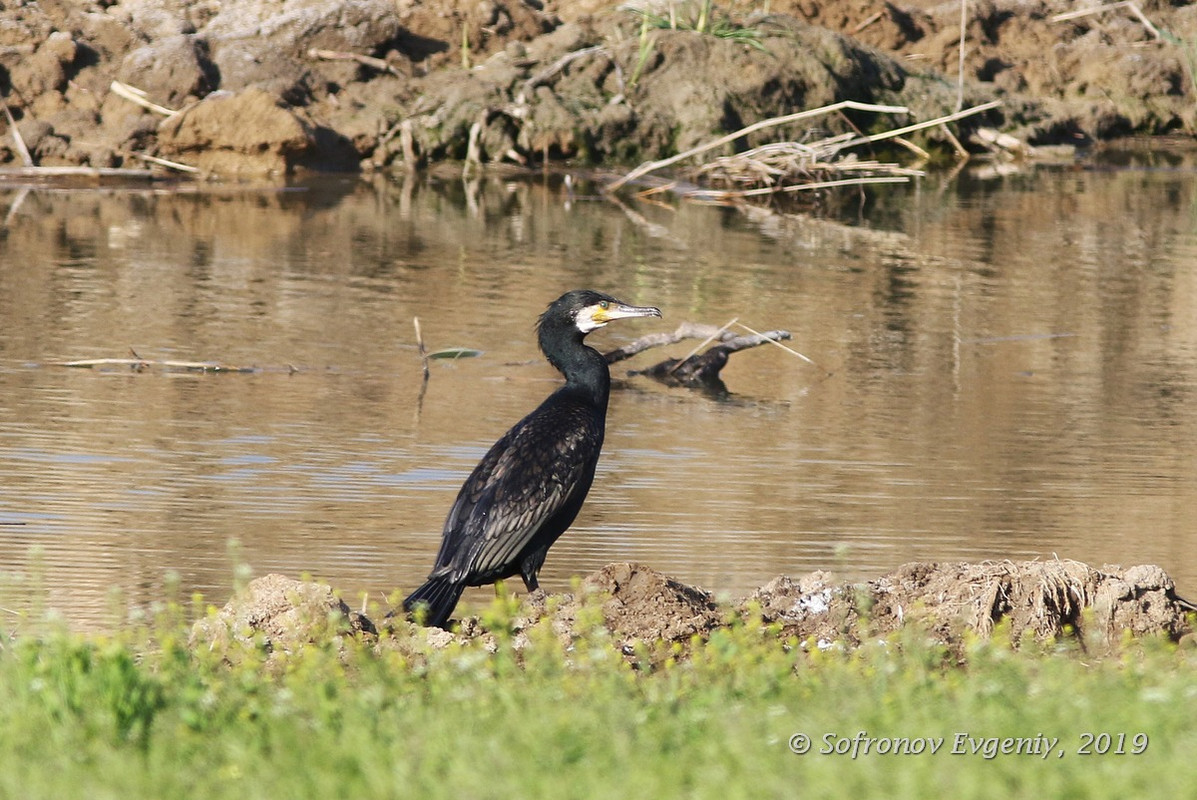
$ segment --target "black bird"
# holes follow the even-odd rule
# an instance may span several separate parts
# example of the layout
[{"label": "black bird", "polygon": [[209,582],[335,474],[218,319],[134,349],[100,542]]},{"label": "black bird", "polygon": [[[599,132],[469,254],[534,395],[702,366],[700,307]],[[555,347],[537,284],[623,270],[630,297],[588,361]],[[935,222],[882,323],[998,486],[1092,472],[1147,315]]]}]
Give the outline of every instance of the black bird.
[{"label": "black bird", "polygon": [[573,522],[592,484],[604,436],[610,381],[606,358],[582,341],[588,333],[618,319],[662,315],[658,308],[627,305],[604,293],[575,289],[551,303],[538,320],[538,343],[547,360],[565,376],[566,382],[494,444],[465,481],[447,517],[437,560],[426,582],[403,601],[404,612],[415,613],[425,625],[445,627],[465,587],[486,585],[519,573],[530,593],[538,588],[538,574],[549,548]]}]

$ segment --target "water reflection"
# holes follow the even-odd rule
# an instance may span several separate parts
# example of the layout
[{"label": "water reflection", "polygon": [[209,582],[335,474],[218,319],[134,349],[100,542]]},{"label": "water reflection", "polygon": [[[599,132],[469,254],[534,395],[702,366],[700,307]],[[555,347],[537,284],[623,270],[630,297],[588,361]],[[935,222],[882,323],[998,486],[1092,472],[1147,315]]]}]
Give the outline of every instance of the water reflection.
[{"label": "water reflection", "polygon": [[[44,583],[50,602],[80,624],[101,624],[111,586],[137,606],[160,598],[166,571],[218,601],[231,585],[230,538],[255,571],[308,572],[336,583],[350,599],[414,586],[430,566],[453,493],[489,444],[552,389],[558,377],[536,354],[533,321],[548,301],[570,287],[591,286],[664,309],[664,330],[686,319],[718,325],[736,317],[757,330],[785,327],[820,370],[770,346],[736,354],[723,374],[731,403],[632,376],[612,397],[608,442],[589,505],[554,549],[541,577],[550,590],[613,560],[638,560],[714,590],[742,593],[776,575],[829,567],[855,579],[916,559],[1067,557],[1093,562],[1158,562],[1197,595],[1196,534],[1186,518],[1196,484],[1191,397],[1197,372],[1197,234],[1192,169],[1120,169],[1034,172],[994,179],[962,176],[879,193],[852,223],[696,206],[613,205],[545,181],[374,183],[335,178],[284,191],[231,189],[0,192],[7,219],[0,245],[0,521],[0,555],[0,605],[20,611],[31,573]],[[65,369],[53,361],[126,355],[131,348],[144,358],[213,359],[259,369],[236,375]],[[435,363],[423,398],[412,318],[433,347],[476,347],[479,358]],[[689,351],[685,342],[617,366],[615,374]],[[641,330],[596,333],[597,343],[615,347]]]}]

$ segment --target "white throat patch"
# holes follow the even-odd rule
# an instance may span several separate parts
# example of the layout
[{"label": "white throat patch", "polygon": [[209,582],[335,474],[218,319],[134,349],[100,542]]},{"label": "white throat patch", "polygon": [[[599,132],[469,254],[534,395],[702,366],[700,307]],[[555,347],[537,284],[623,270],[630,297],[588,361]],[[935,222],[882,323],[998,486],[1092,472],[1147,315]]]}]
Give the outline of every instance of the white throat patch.
[{"label": "white throat patch", "polygon": [[578,311],[575,316],[575,326],[584,334],[605,326],[606,322],[595,318],[596,313],[600,310],[599,306],[595,305],[583,308]]}]

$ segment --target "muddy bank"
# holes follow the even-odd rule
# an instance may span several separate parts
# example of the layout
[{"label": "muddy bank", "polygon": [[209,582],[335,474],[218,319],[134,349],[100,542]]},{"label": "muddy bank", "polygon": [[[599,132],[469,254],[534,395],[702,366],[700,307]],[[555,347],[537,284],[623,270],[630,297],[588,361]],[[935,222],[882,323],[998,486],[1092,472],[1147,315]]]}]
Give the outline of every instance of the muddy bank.
[{"label": "muddy bank", "polygon": [[[548,596],[541,591],[524,599],[508,623],[518,648],[531,627],[545,621],[566,645],[598,620],[616,647],[630,658],[683,655],[688,645],[738,621],[761,620],[781,645],[796,642],[805,649],[851,646],[910,627],[952,648],[973,636],[989,638],[1000,625],[1014,642],[1075,637],[1085,645],[1118,642],[1122,637],[1159,636],[1174,640],[1192,636],[1195,605],[1177,597],[1172,580],[1156,565],[1095,568],[1076,561],[1004,562],[978,563],[912,563],[864,584],[841,583],[824,571],[796,578],[780,576],[740,600],[719,602],[705,590],[685,584],[642,565],[614,563],[582,580],[579,592]],[[248,641],[286,652],[326,634],[330,625],[344,635],[368,636],[381,646],[414,651],[493,636],[478,616],[463,615],[455,632],[423,628],[395,619],[382,626],[350,608],[328,586],[271,575],[253,581],[215,616],[196,623],[191,644],[232,654]]]},{"label": "muddy bank", "polygon": [[[469,157],[533,166],[548,161],[632,163],[669,154],[764,118],[845,99],[907,106],[904,118],[831,117],[817,123],[835,129],[891,127],[952,112],[957,104],[959,5],[927,2],[879,3],[868,0],[782,0],[763,15],[746,2],[724,3],[713,20],[698,20],[694,4],[677,3],[671,28],[666,5],[650,6],[648,17],[608,2],[544,4],[527,1],[393,0],[253,0],[228,5],[198,0],[101,0],[80,3],[44,2],[5,7],[0,34],[0,88],[20,136],[0,117],[0,163],[10,165],[160,168],[157,157],[220,176],[322,170],[378,169]],[[1002,108],[958,125],[954,131],[966,144],[979,125],[1007,131],[1032,144],[1085,145],[1111,136],[1192,132],[1197,126],[1191,42],[1197,40],[1197,7],[1143,3],[1147,25],[1124,9],[1067,20],[1053,18],[1071,5],[1060,2],[987,0],[970,5],[966,31],[964,104],[1002,99]],[[800,126],[772,131],[769,137],[802,139],[808,131]],[[925,146],[946,135],[937,128],[923,135]]]}]

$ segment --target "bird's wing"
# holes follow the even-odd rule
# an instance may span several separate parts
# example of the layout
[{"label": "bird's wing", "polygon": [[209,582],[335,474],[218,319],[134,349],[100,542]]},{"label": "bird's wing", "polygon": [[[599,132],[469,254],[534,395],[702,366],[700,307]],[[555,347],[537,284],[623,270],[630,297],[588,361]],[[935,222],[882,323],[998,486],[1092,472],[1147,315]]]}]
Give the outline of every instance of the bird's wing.
[{"label": "bird's wing", "polygon": [[522,550],[548,522],[588,490],[602,438],[601,422],[585,410],[560,407],[539,409],[514,427],[491,448],[465,482],[446,521],[443,539],[435,570],[458,580],[500,573],[510,574]]}]

